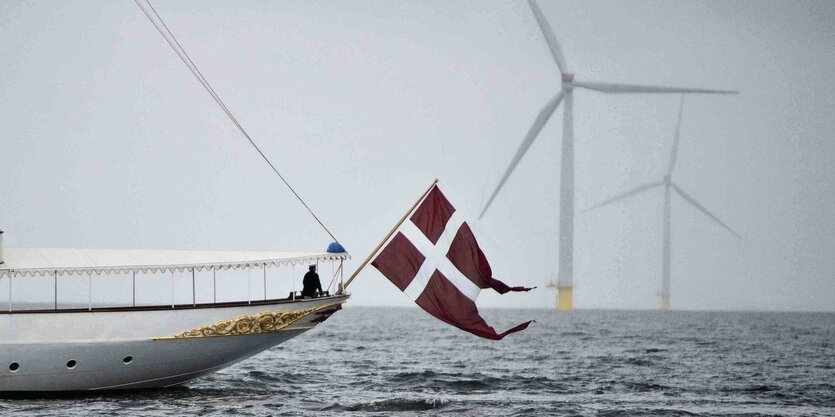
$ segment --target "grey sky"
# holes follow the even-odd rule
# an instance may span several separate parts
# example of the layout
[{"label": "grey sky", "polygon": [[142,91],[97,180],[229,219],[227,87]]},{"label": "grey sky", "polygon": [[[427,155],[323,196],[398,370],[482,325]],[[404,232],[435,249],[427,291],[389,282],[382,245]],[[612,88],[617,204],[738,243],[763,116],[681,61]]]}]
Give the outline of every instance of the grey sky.
[{"label": "grey sky", "polygon": [[[153,3],[229,107],[355,258],[351,271],[434,177],[455,205],[475,217],[537,112],[559,87],[558,72],[527,4],[523,1],[331,2],[159,1]],[[131,0],[115,2],[0,2],[0,191],[0,222],[9,246],[298,250],[323,249],[330,241],[248,145]],[[740,96],[686,98],[676,182],[745,237],[738,240],[674,197],[672,305],[681,309],[835,310],[835,140],[835,2],[541,1],[541,5],[563,47],[569,67],[582,79],[741,90]],[[556,270],[560,116],[547,125],[476,231],[499,278],[511,283],[541,286],[532,293],[497,296],[483,292],[479,305],[553,307],[553,292],[543,287]],[[575,94],[577,210],[663,174],[671,146],[678,96],[608,96],[581,90]],[[661,277],[661,190],[576,218],[575,305],[579,308],[656,308]],[[410,305],[410,301],[370,268],[351,287],[356,304]]]}]

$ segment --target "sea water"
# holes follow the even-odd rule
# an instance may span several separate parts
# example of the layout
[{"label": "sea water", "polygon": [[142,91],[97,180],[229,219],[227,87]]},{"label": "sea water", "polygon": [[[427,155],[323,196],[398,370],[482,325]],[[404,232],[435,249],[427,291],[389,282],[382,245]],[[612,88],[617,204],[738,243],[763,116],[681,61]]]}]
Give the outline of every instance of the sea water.
[{"label": "sea water", "polygon": [[530,328],[500,341],[487,341],[457,330],[414,308],[362,308],[349,305],[317,328],[286,343],[215,374],[177,388],[141,392],[41,398],[9,398],[0,400],[0,416],[224,415],[247,416],[342,416],[365,415],[396,416],[435,415],[475,416],[648,415],[746,415],[835,416],[835,314],[730,312],[582,311],[564,313],[542,310],[485,310],[484,315],[499,331],[526,320],[537,320]]}]

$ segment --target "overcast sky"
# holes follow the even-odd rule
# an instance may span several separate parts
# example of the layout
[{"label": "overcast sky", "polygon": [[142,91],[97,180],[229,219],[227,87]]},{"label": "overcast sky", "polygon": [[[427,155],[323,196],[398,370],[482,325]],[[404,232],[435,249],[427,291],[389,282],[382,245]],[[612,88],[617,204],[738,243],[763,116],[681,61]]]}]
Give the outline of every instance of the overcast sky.
[{"label": "overcast sky", "polygon": [[[539,110],[559,88],[559,73],[525,1],[238,1],[157,1],[154,5],[232,111],[354,257],[352,271],[435,176],[453,203],[473,221]],[[323,250],[330,240],[253,151],[131,0],[96,2],[0,2],[0,222],[9,247],[45,247],[288,250]],[[741,95],[686,98],[679,160],[673,180],[743,236],[739,241],[676,196],[673,200],[672,306],[681,309],[835,310],[835,2],[541,1],[576,79],[740,90]],[[553,308],[554,292],[543,285],[556,275],[561,109],[545,128],[476,231],[497,277],[511,284],[539,285],[532,293],[497,296],[482,292],[481,306]],[[580,90],[575,93],[577,210],[641,183],[661,179],[668,162],[679,96],[611,96]],[[661,277],[662,189],[576,218],[575,303],[576,308],[657,308]],[[351,287],[356,305],[411,305],[410,301],[371,267]]]}]

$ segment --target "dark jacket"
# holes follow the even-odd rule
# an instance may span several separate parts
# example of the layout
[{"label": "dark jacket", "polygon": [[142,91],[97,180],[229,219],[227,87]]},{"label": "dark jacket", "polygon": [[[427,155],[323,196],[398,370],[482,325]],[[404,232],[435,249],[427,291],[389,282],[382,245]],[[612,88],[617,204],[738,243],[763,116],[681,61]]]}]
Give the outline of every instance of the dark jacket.
[{"label": "dark jacket", "polygon": [[302,296],[307,297],[316,297],[323,292],[318,274],[313,271],[309,271],[304,275],[303,282]]}]

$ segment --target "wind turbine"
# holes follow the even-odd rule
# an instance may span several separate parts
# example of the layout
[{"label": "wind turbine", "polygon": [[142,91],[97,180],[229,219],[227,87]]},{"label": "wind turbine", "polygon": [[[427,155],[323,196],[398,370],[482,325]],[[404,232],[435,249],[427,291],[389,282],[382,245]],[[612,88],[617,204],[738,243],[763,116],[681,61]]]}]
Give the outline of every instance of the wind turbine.
[{"label": "wind turbine", "polygon": [[662,310],[668,310],[670,306],[671,247],[671,189],[686,201],[739,239],[742,237],[738,234],[672,181],[672,174],[677,161],[677,156],[680,139],[681,124],[684,101],[684,96],[682,94],[673,145],[666,173],[660,181],[643,184],[602,202],[583,211],[587,212],[639,194],[659,186],[664,186],[663,240],[662,281],[662,286],[660,294]]},{"label": "wind turbine", "polygon": [[537,116],[495,189],[485,205],[479,217],[482,218],[543,127],[556,110],[560,103],[564,102],[562,148],[560,178],[559,261],[559,267],[557,279],[557,306],[559,310],[567,311],[573,309],[573,259],[574,217],[574,149],[573,126],[573,90],[578,87],[605,93],[654,93],[658,94],[681,93],[716,94],[736,94],[732,91],[671,87],[583,81],[575,80],[575,74],[569,71],[563,55],[561,47],[537,3],[533,0],[527,0],[560,72],[562,87],[544,107]]}]

